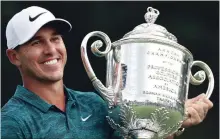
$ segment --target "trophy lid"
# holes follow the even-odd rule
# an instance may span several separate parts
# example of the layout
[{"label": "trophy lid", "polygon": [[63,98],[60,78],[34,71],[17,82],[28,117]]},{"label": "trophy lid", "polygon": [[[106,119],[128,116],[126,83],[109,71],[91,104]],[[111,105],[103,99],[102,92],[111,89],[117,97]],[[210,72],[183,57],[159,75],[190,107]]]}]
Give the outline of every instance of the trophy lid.
[{"label": "trophy lid", "polygon": [[128,33],[124,35],[122,39],[137,38],[151,38],[164,39],[172,41],[177,42],[177,38],[172,34],[170,33],[162,26],[153,23],[156,21],[156,20],[159,14],[160,14],[158,10],[151,7],[149,7],[147,8],[147,12],[144,16],[147,23],[144,23],[137,26],[131,31]]},{"label": "trophy lid", "polygon": [[144,23],[137,26],[131,31],[126,34],[119,40],[112,43],[113,47],[115,47],[119,46],[123,44],[132,43],[136,43],[149,42],[160,43],[174,47],[184,52],[188,55],[193,59],[193,57],[191,53],[188,49],[181,45],[177,43],[177,39],[174,35],[169,32],[162,26],[158,25],[154,23],[156,20],[159,14],[160,14],[158,10],[151,7],[149,7],[147,8],[147,12],[144,17],[147,23]]}]

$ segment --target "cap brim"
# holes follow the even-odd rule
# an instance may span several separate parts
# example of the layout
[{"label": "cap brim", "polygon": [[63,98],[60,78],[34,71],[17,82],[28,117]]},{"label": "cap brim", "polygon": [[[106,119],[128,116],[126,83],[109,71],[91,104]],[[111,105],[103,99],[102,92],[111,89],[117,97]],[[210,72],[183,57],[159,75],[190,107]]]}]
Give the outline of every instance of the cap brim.
[{"label": "cap brim", "polygon": [[44,26],[50,26],[55,28],[58,32],[63,34],[67,32],[70,32],[72,28],[72,25],[66,20],[58,18],[57,18],[53,20],[48,22],[41,27],[42,28]]}]

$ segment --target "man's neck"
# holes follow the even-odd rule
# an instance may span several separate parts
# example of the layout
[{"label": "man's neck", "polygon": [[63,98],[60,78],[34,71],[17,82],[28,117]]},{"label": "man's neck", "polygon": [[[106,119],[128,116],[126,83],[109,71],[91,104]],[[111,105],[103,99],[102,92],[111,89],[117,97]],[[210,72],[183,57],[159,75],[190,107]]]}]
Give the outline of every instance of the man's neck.
[{"label": "man's neck", "polygon": [[62,80],[55,82],[52,83],[39,81],[37,80],[23,80],[24,87],[31,91],[40,97],[40,98],[44,100],[48,103],[54,105],[60,109],[60,110],[65,111],[65,95],[64,91],[63,80]]}]

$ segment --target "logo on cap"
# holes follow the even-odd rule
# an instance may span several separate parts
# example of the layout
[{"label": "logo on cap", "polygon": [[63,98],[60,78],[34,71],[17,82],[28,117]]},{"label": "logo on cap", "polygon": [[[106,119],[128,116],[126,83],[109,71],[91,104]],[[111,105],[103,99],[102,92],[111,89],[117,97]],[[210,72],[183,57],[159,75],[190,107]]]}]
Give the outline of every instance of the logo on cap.
[{"label": "logo on cap", "polygon": [[29,18],[30,22],[31,22],[35,21],[38,17],[47,12],[43,12],[39,14],[32,18],[30,15]]}]

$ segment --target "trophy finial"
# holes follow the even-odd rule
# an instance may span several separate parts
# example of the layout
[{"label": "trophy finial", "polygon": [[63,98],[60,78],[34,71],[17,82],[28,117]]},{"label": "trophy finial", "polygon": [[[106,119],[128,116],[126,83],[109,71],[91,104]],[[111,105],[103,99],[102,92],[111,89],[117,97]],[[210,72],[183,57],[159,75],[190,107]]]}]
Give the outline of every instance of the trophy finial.
[{"label": "trophy finial", "polygon": [[160,14],[158,10],[151,7],[148,7],[147,10],[147,12],[144,16],[147,23],[152,23],[153,24],[156,20],[159,14]]}]

